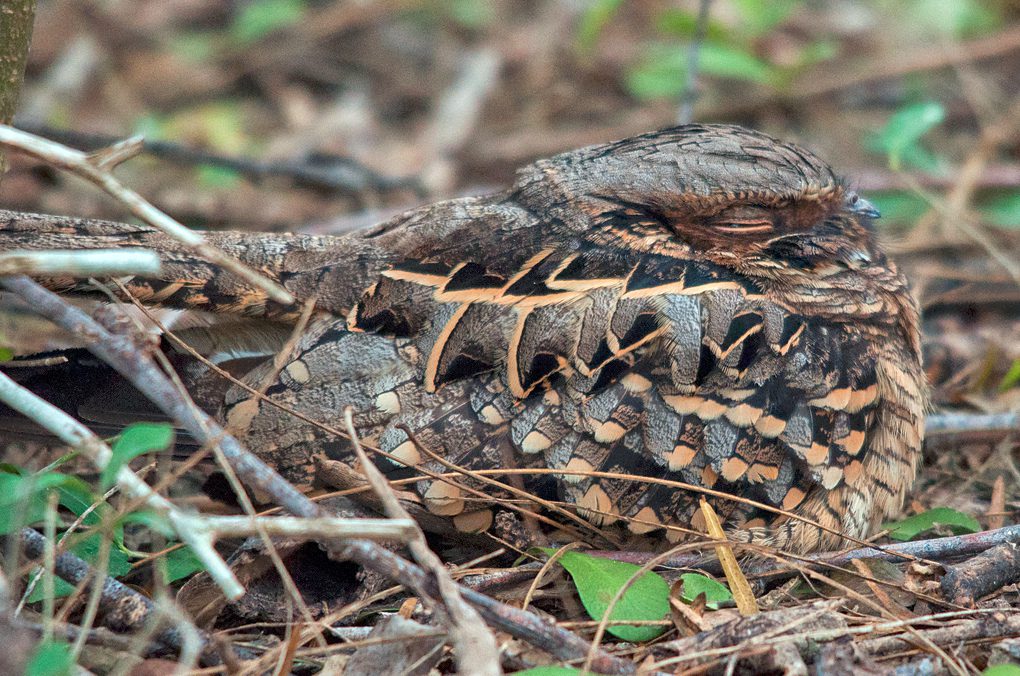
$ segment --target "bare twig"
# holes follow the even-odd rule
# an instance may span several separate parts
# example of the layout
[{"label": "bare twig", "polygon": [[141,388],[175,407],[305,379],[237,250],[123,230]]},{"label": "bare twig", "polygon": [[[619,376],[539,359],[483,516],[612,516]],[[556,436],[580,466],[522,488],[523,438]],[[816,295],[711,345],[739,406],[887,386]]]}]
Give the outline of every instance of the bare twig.
[{"label": "bare twig", "polygon": [[86,179],[104,190],[127,208],[134,215],[153,227],[189,246],[200,256],[219,265],[266,292],[269,297],[278,302],[287,305],[295,302],[294,297],[279,285],[207,243],[202,236],[190,230],[155,207],[134,191],[120,183],[108,170],[109,160],[123,159],[123,154],[115,151],[99,155],[99,161],[87,154],[5,125],[0,125],[0,146],[24,153]]},{"label": "bare twig", "polygon": [[[143,140],[140,147],[141,152],[175,163],[185,165],[204,165],[227,169],[255,181],[273,178],[288,179],[297,185],[323,190],[358,195],[368,192],[383,192],[402,189],[409,190],[420,196],[423,192],[418,177],[394,177],[383,175],[349,157],[315,156],[304,159],[266,161],[243,157],[230,157],[161,140]],[[113,145],[119,140],[115,137],[23,123],[19,115],[19,127],[24,131],[51,139],[88,152],[95,151]]]},{"label": "bare twig", "polygon": [[[813,566],[842,567],[855,560],[865,558],[896,562],[910,560],[941,561],[975,555],[1003,543],[1020,543],[1020,524],[998,529],[963,535],[938,538],[874,547],[863,547],[841,552],[823,552],[800,558]],[[659,565],[674,568],[697,567],[713,573],[721,573],[718,562],[707,558],[702,553],[670,557]],[[644,552],[604,551],[594,550],[586,553],[631,563],[642,564],[653,558],[651,554]],[[777,566],[772,569],[758,572],[756,577],[786,575],[790,572],[785,566]]]},{"label": "bare twig", "polygon": [[[1020,636],[1020,614],[1014,612],[1010,614],[1000,609],[988,609],[983,612],[979,611],[970,611],[974,613],[981,613],[982,617],[923,631],[925,638],[936,645],[955,646],[967,640],[1011,637]],[[863,641],[858,644],[862,650],[869,654],[877,656],[887,655],[915,647],[914,640],[910,635],[900,635],[877,638]],[[944,613],[927,618],[913,618],[909,621],[915,624],[920,620],[944,617],[951,614]],[[866,633],[875,633],[892,627],[877,625],[870,625],[878,631]]]},{"label": "bare twig", "polygon": [[129,275],[158,275],[161,267],[159,256],[153,251],[138,249],[125,250],[121,249],[105,250],[97,249],[88,251],[41,250],[37,251],[11,251],[0,254],[0,275],[11,275],[20,274],[42,276],[59,274],[78,277],[99,277]]},{"label": "bare twig", "polygon": [[259,534],[261,530],[271,536],[325,540],[360,538],[372,540],[405,542],[412,538],[418,525],[409,518],[394,518],[386,519],[326,517],[310,518],[281,516],[267,517],[257,517],[258,524],[249,516],[211,516],[206,518],[203,527],[214,536],[245,537]]},{"label": "bare twig", "polygon": [[[795,633],[787,633],[799,624],[798,620],[809,615],[802,607],[786,608],[736,620],[720,627],[688,637],[658,644],[654,649],[656,655],[675,652],[677,656],[672,656],[652,664],[649,668],[663,668],[706,658],[719,657],[743,652],[761,642],[760,638],[764,633],[769,641],[774,641],[781,635],[782,640],[795,642],[803,650],[811,650],[813,646],[807,641],[826,642],[849,636],[864,636],[913,629],[914,634],[903,634],[864,641],[858,644],[865,652],[875,655],[887,654],[899,649],[912,647],[912,642],[919,642],[918,635],[924,642],[938,646],[954,645],[954,640],[982,636],[1008,636],[1020,631],[1020,614],[1007,618],[1001,609],[986,609],[954,611],[848,627],[841,619],[834,623],[836,603],[832,601],[821,601],[814,604],[815,608],[825,611],[818,614],[818,626]],[[918,630],[913,627],[936,621],[960,618],[977,615],[983,619],[967,620],[954,626],[964,631]]]},{"label": "bare twig", "polygon": [[686,70],[686,79],[681,97],[680,105],[677,117],[678,124],[686,124],[693,121],[693,110],[699,94],[699,69],[701,48],[706,36],[712,0],[700,0],[697,21],[694,36],[689,48]]},{"label": "bare twig", "polygon": [[975,414],[956,412],[942,412],[927,416],[925,427],[925,436],[929,437],[937,435],[950,435],[963,433],[999,431],[1004,432],[1020,432],[1020,412],[1012,412],[992,414]]}]

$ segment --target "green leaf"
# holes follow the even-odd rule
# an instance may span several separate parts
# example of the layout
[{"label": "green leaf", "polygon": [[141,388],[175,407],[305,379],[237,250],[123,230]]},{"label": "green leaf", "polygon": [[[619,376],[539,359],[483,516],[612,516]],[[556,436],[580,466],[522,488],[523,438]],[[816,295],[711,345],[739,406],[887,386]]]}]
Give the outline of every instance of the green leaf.
[{"label": "green leaf", "polygon": [[[566,551],[558,561],[571,575],[585,609],[594,620],[601,621],[608,609],[610,602],[619,590],[640,568],[636,565],[593,556],[573,551]],[[665,619],[669,612],[669,586],[661,576],[649,571],[633,582],[613,608],[610,619],[614,621],[627,620],[652,621]],[[657,637],[665,631],[664,627],[646,626],[608,625],[607,631],[617,637],[627,641],[636,642],[648,641]],[[541,549],[548,555],[555,553],[555,549]]]},{"label": "green leaf", "polygon": [[[55,599],[65,598],[73,593],[75,587],[69,583],[58,577],[54,576],[53,597]],[[40,578],[36,583],[31,592],[24,602],[28,603],[36,603],[42,601],[44,596],[42,579]]]},{"label": "green leaf", "polygon": [[[679,45],[652,44],[647,46],[639,65],[629,71],[626,77],[626,84],[633,95],[642,99],[650,99],[675,97],[683,91],[686,82],[688,57],[686,48]],[[758,59],[746,51],[720,43],[708,42],[702,45],[700,56],[700,68],[702,72],[718,77],[743,80],[766,84],[778,84],[782,78],[781,71]]]},{"label": "green leaf", "polygon": [[938,33],[948,36],[959,38],[973,37],[991,31],[1002,24],[1001,18],[981,0],[915,0],[911,2],[899,3],[905,17],[919,25],[914,30],[920,30],[923,34]]},{"label": "green leaf", "polygon": [[170,552],[164,557],[166,566],[166,583],[168,584],[206,569],[203,564],[189,547],[181,547]]},{"label": "green leaf", "polygon": [[473,29],[481,29],[491,24],[496,19],[495,8],[491,1],[475,0],[447,0],[447,11],[451,19],[464,28]]},{"label": "green leaf", "polygon": [[700,56],[700,68],[704,73],[721,77],[750,81],[762,84],[775,83],[778,79],[778,71],[770,65],[743,49],[718,43],[708,42],[702,45]]},{"label": "green leaf", "polygon": [[998,388],[1000,392],[1004,392],[1010,389],[1020,383],[1020,359],[1014,360],[1009,369],[1000,382]]},{"label": "green leaf", "polygon": [[1007,190],[1005,191],[998,191],[980,200],[978,204],[978,208],[986,221],[994,225],[1005,227],[1015,227],[1020,226],[1020,190]]},{"label": "green leaf", "polygon": [[[658,15],[656,22],[658,31],[663,34],[689,38],[693,37],[697,31],[697,12],[692,12],[680,9],[666,9]],[[710,16],[705,34],[708,41],[725,42],[732,39],[731,33],[726,26],[714,20]]]},{"label": "green leaf", "polygon": [[927,163],[930,155],[918,148],[917,143],[925,134],[945,119],[945,109],[939,102],[928,101],[908,105],[901,108],[891,116],[884,127],[869,139],[869,145],[872,149],[886,154],[891,167],[898,170],[902,167],[905,158]]},{"label": "green leaf", "polygon": [[[81,516],[99,500],[89,485],[79,478],[72,476],[66,476],[57,488],[59,495],[59,503],[77,516]],[[96,525],[100,523],[104,512],[112,508],[104,503],[99,505],[82,520],[85,525]]]},{"label": "green leaf", "polygon": [[241,9],[235,18],[230,29],[231,38],[243,45],[255,42],[276,30],[296,23],[301,20],[306,11],[306,3],[302,0],[255,0],[240,4]]},{"label": "green leaf", "polygon": [[25,669],[25,676],[64,676],[72,673],[74,666],[73,652],[70,645],[63,641],[49,640],[37,645]]},{"label": "green leaf", "polygon": [[197,169],[197,178],[200,185],[205,188],[214,189],[226,189],[235,187],[241,180],[241,175],[235,170],[227,167],[207,165],[200,165]]},{"label": "green leaf", "polygon": [[679,576],[683,582],[681,598],[688,603],[693,602],[701,593],[705,594],[706,604],[708,608],[717,609],[719,602],[732,600],[732,594],[725,585],[707,576],[695,573],[686,573]]},{"label": "green leaf", "polygon": [[750,37],[755,37],[763,35],[787,19],[798,6],[802,4],[802,0],[770,0],[766,2],[759,0],[733,0],[745,30],[743,31]]},{"label": "green leaf", "polygon": [[7,348],[0,347],[0,362],[6,362],[11,361],[14,357],[13,351]]},{"label": "green leaf", "polygon": [[[113,513],[113,509],[107,502],[99,502],[99,496],[92,490],[90,486],[78,477],[69,476],[57,488],[59,495],[59,504],[66,508],[76,516],[80,517],[88,512],[81,523],[87,526],[97,526]],[[119,524],[114,524],[113,537],[119,547],[123,542],[123,527]],[[95,504],[95,508],[90,510]]]},{"label": "green leaf", "polygon": [[548,665],[525,670],[523,671],[513,672],[512,676],[570,676],[579,675],[592,672],[583,672],[577,668],[569,667]]},{"label": "green leaf", "polygon": [[910,540],[940,525],[948,526],[955,534],[972,533],[980,531],[981,527],[977,520],[967,514],[945,507],[938,507],[910,517],[899,522],[882,524],[882,528],[891,531],[889,535],[892,539],[903,541]]},{"label": "green leaf", "polygon": [[626,83],[629,90],[635,97],[646,100],[675,97],[683,91],[686,78],[686,56],[680,46],[654,43],[646,46],[640,64],[629,70],[626,76]]},{"label": "green leaf", "polygon": [[216,55],[217,43],[217,37],[214,33],[186,32],[170,35],[167,42],[170,49],[179,56],[193,63],[204,63],[214,59]]},{"label": "green leaf", "polygon": [[0,534],[9,533],[18,528],[36,523],[44,519],[47,506],[47,496],[49,491],[58,488],[63,484],[81,481],[74,477],[56,472],[47,472],[42,474],[22,476],[0,472]]},{"label": "green leaf", "polygon": [[583,13],[578,29],[577,40],[578,47],[585,50],[591,49],[594,45],[603,29],[611,20],[623,3],[623,0],[591,0],[587,8]]},{"label": "green leaf", "polygon": [[[93,533],[76,543],[70,550],[89,563],[94,565],[98,563],[103,536],[101,533]],[[132,571],[132,566],[127,556],[115,543],[110,543],[106,569],[108,575],[118,578]]]},{"label": "green leaf", "polygon": [[164,450],[169,447],[173,440],[174,430],[168,423],[135,423],[125,428],[112,447],[113,454],[110,461],[101,474],[101,482],[104,488],[112,486],[115,481],[116,475],[120,468],[136,457],[149,452]]},{"label": "green leaf", "polygon": [[1020,665],[1005,663],[1004,664],[1000,664],[989,666],[982,672],[982,676],[1020,676]]}]

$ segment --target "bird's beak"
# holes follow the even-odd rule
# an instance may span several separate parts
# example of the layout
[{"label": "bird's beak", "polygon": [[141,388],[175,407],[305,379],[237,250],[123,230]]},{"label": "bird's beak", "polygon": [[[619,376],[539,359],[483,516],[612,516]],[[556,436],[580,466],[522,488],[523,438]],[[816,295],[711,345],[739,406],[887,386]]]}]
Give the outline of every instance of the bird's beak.
[{"label": "bird's beak", "polygon": [[847,197],[847,208],[851,213],[873,219],[877,219],[881,217],[881,213],[872,203],[855,193],[850,193]]}]

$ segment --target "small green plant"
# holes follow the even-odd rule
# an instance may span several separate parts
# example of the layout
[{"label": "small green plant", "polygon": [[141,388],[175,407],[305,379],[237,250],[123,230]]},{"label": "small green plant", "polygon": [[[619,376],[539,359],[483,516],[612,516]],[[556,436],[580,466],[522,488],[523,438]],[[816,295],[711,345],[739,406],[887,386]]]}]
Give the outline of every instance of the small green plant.
[{"label": "small green plant", "polygon": [[244,45],[256,42],[274,31],[296,23],[304,17],[308,7],[305,0],[256,0],[239,4],[240,9],[230,28],[230,35],[238,43]]},{"label": "small green plant", "polygon": [[977,202],[976,206],[985,222],[996,226],[1012,228],[1020,227],[1020,190],[1011,189],[990,192],[982,196]]},{"label": "small green plant", "polygon": [[[115,578],[125,576],[133,570],[132,559],[143,558],[146,554],[132,551],[125,543],[125,526],[143,527],[159,532],[170,539],[170,550],[160,559],[165,581],[171,583],[203,568],[189,548],[175,545],[173,528],[157,513],[140,509],[121,515],[104,498],[102,493],[80,478],[54,470],[74,455],[62,459],[44,471],[32,473],[11,465],[0,465],[0,533],[7,534],[25,526],[37,525],[45,520],[51,495],[55,495],[57,505],[73,515],[78,523],[73,531],[60,532],[58,536],[68,550],[91,564],[103,563],[105,574]],[[126,427],[112,444],[113,457],[100,477],[101,490],[105,491],[113,485],[117,471],[133,459],[143,454],[168,449],[173,439],[173,428],[166,424],[139,423]],[[57,578],[53,586],[55,599],[66,596],[74,590],[71,585]],[[36,584],[26,600],[31,603],[43,600],[43,586]]]},{"label": "small green plant", "polygon": [[36,647],[25,669],[25,676],[65,676],[74,672],[74,655],[69,644],[61,641],[50,639],[39,643]]},{"label": "small green plant", "polygon": [[679,576],[683,584],[680,596],[685,601],[692,604],[699,595],[704,594],[707,607],[717,610],[719,603],[732,600],[732,594],[726,585],[704,575],[696,573],[686,573]]},{"label": "small green plant", "polygon": [[910,540],[939,526],[947,526],[956,534],[974,533],[980,531],[981,527],[978,521],[967,514],[945,507],[937,507],[897,522],[883,524],[882,528],[890,531],[889,536],[893,539],[901,541]]},{"label": "small green plant", "polygon": [[172,444],[174,433],[173,428],[165,424],[137,423],[125,428],[111,447],[112,457],[101,473],[101,484],[104,489],[113,485],[118,471],[133,459],[146,453],[165,450]]},{"label": "small green plant", "polygon": [[867,139],[867,145],[872,151],[885,154],[890,167],[894,170],[914,168],[930,171],[937,169],[942,163],[939,159],[921,144],[922,137],[944,120],[946,112],[941,104],[933,101],[926,101],[903,106],[892,115],[882,129]]},{"label": "small green plant", "polygon": [[[622,587],[639,571],[640,566],[567,550],[558,560],[571,576],[584,607],[593,620],[600,621],[605,617],[611,601]],[[651,571],[644,573],[630,585],[611,611],[609,619],[615,622],[628,620],[639,621],[654,621],[666,619],[669,613],[669,586],[661,576]],[[626,641],[639,642],[654,639],[664,632],[664,627],[654,626],[629,626],[622,624],[610,624],[606,630],[611,634]],[[550,556],[557,551],[553,549],[541,549],[545,554]]]}]

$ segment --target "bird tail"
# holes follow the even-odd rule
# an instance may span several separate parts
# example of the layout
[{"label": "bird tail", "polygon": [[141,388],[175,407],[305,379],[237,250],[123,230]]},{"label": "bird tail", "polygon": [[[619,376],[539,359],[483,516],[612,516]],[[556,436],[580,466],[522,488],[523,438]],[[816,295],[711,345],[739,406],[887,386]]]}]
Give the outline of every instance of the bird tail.
[{"label": "bird tail", "polygon": [[[147,249],[157,252],[162,262],[161,272],[153,278],[127,277],[117,279],[131,295],[147,305],[172,308],[198,310],[252,317],[266,317],[285,320],[298,314],[302,301],[314,287],[314,276],[334,257],[329,253],[338,238],[301,235],[234,232],[210,232],[205,237],[209,243],[292,292],[299,301],[288,305],[278,303],[268,298],[266,292],[238,276],[204,260],[184,244],[152,228],[107,221],[30,214],[0,210],[0,252],[44,250]],[[39,280],[52,290],[79,295],[98,296],[95,284],[68,276],[58,276]]]}]

